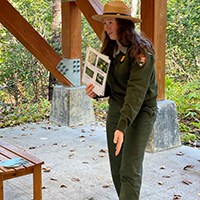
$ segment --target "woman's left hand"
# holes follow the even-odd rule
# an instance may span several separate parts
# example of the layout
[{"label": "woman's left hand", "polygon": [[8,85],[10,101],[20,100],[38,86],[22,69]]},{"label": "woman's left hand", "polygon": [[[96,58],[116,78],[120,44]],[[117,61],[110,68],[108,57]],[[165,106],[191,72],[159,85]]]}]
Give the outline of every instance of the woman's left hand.
[{"label": "woman's left hand", "polygon": [[114,134],[114,138],[113,141],[116,145],[115,157],[116,156],[120,153],[120,152],[124,139],[124,133],[122,131],[118,130],[116,130]]}]

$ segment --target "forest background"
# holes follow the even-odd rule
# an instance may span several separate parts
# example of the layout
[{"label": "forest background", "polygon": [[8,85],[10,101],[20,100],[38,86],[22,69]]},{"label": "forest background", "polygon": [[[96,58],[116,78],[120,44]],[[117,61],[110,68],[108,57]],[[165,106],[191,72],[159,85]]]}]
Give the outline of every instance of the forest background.
[{"label": "forest background", "polygon": [[[194,146],[198,146],[200,139],[200,45],[199,33],[200,11],[200,5],[199,0],[167,0],[167,32],[166,55],[166,90],[165,88],[166,99],[175,101],[177,108],[177,112],[182,142]],[[19,125],[25,123],[37,122],[49,118],[51,106],[51,95],[49,92],[52,85],[52,78],[49,73],[38,60],[25,49],[20,42],[0,24],[0,128]],[[61,56],[61,21],[59,14],[60,0],[9,0],[12,4],[40,34]],[[89,43],[94,49],[99,49],[100,42],[92,29],[84,17],[82,15],[82,54],[84,59],[86,49]],[[94,107],[97,120],[101,121],[105,120],[108,105],[106,99],[99,102],[94,101]],[[125,0],[131,6],[132,0]],[[106,0],[100,1],[105,4]]]}]

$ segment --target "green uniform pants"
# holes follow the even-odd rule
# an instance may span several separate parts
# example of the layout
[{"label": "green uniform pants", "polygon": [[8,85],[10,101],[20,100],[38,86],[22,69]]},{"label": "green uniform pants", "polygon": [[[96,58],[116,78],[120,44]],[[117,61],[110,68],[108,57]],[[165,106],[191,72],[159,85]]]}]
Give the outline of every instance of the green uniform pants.
[{"label": "green uniform pants", "polygon": [[110,102],[107,120],[107,126],[106,124],[107,132],[107,138],[109,154],[110,164],[113,181],[120,200],[139,200],[139,196],[140,192],[142,177],[142,165],[146,146],[156,118],[156,106],[152,108],[147,106],[141,109],[139,113],[132,124],[127,130],[125,134],[124,141],[120,154],[117,156],[115,156],[115,145],[113,142],[114,133],[116,129],[119,117],[120,117],[120,112],[121,106],[115,102],[111,100]]}]

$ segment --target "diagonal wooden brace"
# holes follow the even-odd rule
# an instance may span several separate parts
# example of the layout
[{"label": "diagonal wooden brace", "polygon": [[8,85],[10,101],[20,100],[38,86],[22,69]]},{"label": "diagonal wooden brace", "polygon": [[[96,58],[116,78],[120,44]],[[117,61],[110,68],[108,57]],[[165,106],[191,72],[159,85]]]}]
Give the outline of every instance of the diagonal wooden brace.
[{"label": "diagonal wooden brace", "polygon": [[102,38],[102,34],[104,29],[103,28],[103,24],[100,22],[93,20],[91,16],[94,15],[98,14],[102,14],[103,12],[103,6],[99,0],[76,0],[75,3],[81,11],[93,29],[100,40]]},{"label": "diagonal wooden brace", "polygon": [[56,67],[58,64],[62,59],[62,57],[54,51],[54,50],[40,35],[20,14],[7,0],[0,0],[0,23],[6,27],[27,49],[44,65],[47,70],[49,70],[58,81],[65,85],[73,85],[70,81],[57,70]]}]

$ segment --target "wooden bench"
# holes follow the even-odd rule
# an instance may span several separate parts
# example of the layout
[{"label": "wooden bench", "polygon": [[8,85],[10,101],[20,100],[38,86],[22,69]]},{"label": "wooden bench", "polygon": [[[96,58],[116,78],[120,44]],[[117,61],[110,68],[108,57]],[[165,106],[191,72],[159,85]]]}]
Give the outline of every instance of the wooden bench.
[{"label": "wooden bench", "polygon": [[42,183],[41,166],[44,162],[35,157],[28,153],[7,143],[4,141],[0,141],[0,161],[4,161],[9,159],[16,158],[16,157],[21,158],[26,161],[28,161],[27,164],[21,166],[8,168],[6,167],[0,166],[0,200],[4,200],[3,189],[3,181],[6,180],[26,175],[31,174],[33,174],[33,194],[34,200],[41,200],[42,198]]}]

